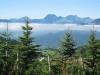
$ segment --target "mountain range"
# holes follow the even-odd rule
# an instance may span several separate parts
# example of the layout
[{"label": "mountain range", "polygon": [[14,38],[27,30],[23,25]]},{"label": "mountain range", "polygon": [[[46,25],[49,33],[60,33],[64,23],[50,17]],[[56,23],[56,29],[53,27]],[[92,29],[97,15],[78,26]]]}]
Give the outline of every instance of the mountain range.
[{"label": "mountain range", "polygon": [[[82,18],[76,15],[69,15],[65,17],[59,16],[54,15],[56,14],[48,14],[48,15],[41,19],[33,19],[29,18],[29,22],[33,23],[46,24],[83,24],[81,25],[88,24],[100,24],[100,18],[96,19],[93,19],[89,17],[86,17]],[[14,18],[8,19],[0,19],[0,22],[4,22],[15,23],[22,23],[26,21],[24,20],[28,17],[26,15],[25,17],[17,18],[19,19]]]}]

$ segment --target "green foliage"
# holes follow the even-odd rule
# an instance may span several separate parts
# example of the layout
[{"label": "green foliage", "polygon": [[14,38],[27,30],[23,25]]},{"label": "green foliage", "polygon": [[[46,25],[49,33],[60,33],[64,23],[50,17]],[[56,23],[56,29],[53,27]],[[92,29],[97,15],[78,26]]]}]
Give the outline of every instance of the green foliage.
[{"label": "green foliage", "polygon": [[[32,27],[29,26],[29,23],[27,18],[26,23],[26,25],[22,27],[23,29],[23,35],[24,36],[20,37],[20,42],[19,51],[20,61],[21,61],[23,66],[20,67],[24,70],[22,71],[27,71],[27,70],[31,68],[28,66],[29,64],[32,65],[33,63],[33,61],[34,63],[36,59],[37,61],[38,56],[39,58],[40,52],[38,52],[39,50],[39,45],[35,45],[33,42],[33,38],[31,37],[31,33]],[[21,75],[25,75],[26,72],[22,72],[24,73]]]},{"label": "green foliage", "polygon": [[95,32],[93,31],[90,36],[89,38],[88,47],[88,52],[87,53],[88,57],[86,58],[84,63],[86,64],[88,71],[90,75],[99,75],[100,74],[99,70],[100,71],[97,67],[99,66],[100,58],[100,41],[96,39]]},{"label": "green foliage", "polygon": [[[13,39],[10,38],[10,35],[8,35],[8,32],[1,34],[0,37],[1,39],[0,39],[0,60],[1,60],[0,64],[1,66],[0,67],[2,68],[0,69],[0,75],[8,75],[12,73],[12,65],[13,65],[13,62],[15,62],[13,61],[13,49],[14,49],[14,45],[15,43],[12,43],[15,42]],[[13,41],[13,42],[12,41]]]},{"label": "green foliage", "polygon": [[40,50],[40,45],[35,44],[34,39],[31,34],[32,28],[29,24],[28,18],[26,18],[26,25],[22,27],[23,31],[23,33],[22,37],[19,38],[18,41],[16,39],[12,39],[10,34],[8,32],[0,34],[0,75],[100,75],[100,40],[96,38],[96,35],[94,31],[91,34],[89,38],[89,40],[87,44],[80,46],[79,47],[75,45],[75,43],[71,33],[69,32],[65,33],[65,36],[62,42],[61,43],[61,47],[56,49],[50,48],[43,49],[41,48]]},{"label": "green foliage", "polygon": [[60,50],[62,55],[62,56],[66,57],[70,57],[73,56],[74,52],[75,54],[75,43],[70,32],[67,32],[65,35],[64,40],[62,42]]}]

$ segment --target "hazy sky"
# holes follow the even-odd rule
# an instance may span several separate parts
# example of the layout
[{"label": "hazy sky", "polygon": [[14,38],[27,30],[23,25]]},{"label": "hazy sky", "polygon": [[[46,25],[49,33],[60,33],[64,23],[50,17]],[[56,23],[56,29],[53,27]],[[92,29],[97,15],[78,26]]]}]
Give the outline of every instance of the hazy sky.
[{"label": "hazy sky", "polygon": [[48,14],[56,14],[58,16],[76,15],[80,16],[81,17],[89,17],[96,18],[100,17],[100,0],[0,0],[0,18],[19,18],[25,16],[29,16],[31,18],[42,18]]}]

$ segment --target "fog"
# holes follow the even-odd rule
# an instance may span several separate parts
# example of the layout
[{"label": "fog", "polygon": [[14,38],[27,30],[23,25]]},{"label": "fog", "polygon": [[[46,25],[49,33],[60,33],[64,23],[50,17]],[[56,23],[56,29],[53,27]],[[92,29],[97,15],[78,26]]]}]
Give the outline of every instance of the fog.
[{"label": "fog", "polygon": [[[33,31],[36,32],[54,32],[68,30],[79,30],[77,31],[81,30],[85,31],[89,31],[93,29],[93,25],[83,25],[69,24],[40,24],[30,23],[29,25],[33,27]],[[22,31],[22,28],[20,28],[26,24],[22,23],[9,23],[8,26],[9,26],[9,30],[14,31]],[[0,23],[0,30],[4,30],[5,31],[7,27],[7,24],[5,23]],[[96,31],[100,31],[100,25],[94,25],[95,32]]]}]

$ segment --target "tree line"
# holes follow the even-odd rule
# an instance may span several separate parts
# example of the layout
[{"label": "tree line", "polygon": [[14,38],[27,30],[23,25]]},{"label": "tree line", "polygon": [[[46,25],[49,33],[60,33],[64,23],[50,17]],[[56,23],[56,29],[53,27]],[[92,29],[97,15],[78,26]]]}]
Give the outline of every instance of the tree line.
[{"label": "tree line", "polygon": [[78,46],[77,45],[71,32],[66,32],[64,38],[61,42],[61,45],[57,48],[41,48],[41,46],[36,44],[35,41],[34,37],[32,37],[31,32],[33,28],[29,25],[29,23],[28,18],[25,22],[25,26],[22,27],[23,33],[23,35],[18,38],[20,39],[13,39],[8,31],[8,25],[7,27],[7,31],[4,31],[6,32],[0,34],[0,75],[100,75],[100,40],[96,38],[96,32],[93,30],[92,30],[90,35],[89,36],[88,43],[84,45]]}]

